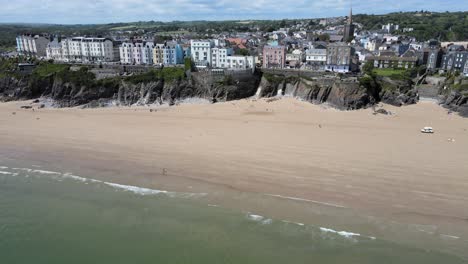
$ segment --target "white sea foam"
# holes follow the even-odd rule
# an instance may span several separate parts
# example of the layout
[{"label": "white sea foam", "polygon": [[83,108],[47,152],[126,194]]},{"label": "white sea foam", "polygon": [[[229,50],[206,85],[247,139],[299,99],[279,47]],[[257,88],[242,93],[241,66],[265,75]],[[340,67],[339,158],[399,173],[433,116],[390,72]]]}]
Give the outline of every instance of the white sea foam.
[{"label": "white sea foam", "polygon": [[318,204],[323,205],[340,208],[347,208],[344,206],[335,204],[324,202],[313,200],[306,199],[302,198],[286,196],[273,194],[265,194],[268,196],[285,199],[297,201],[307,202],[314,203]]},{"label": "white sea foam", "polygon": [[114,183],[106,182],[102,182],[107,185],[115,188],[120,189],[138,194],[143,195],[151,195],[166,194],[170,194],[170,192],[162,190],[158,190],[145,188],[135,186],[127,185],[123,185]]},{"label": "white sea foam", "polygon": [[89,181],[98,183],[103,182],[98,180],[87,178],[86,178],[74,175],[70,173],[64,173],[66,174],[62,174],[63,179],[64,178],[71,179],[78,181],[85,182]]},{"label": "white sea foam", "polygon": [[[110,182],[106,182],[90,178],[81,177],[68,172],[66,173],[54,172],[56,171],[39,170],[27,168],[11,168],[14,170],[47,175],[52,178],[61,181],[64,179],[69,179],[89,184],[89,182],[96,183],[101,183],[112,187],[118,189],[135,193],[141,195],[151,195],[164,194],[170,197],[187,198],[196,198],[208,195],[207,193],[186,193],[168,192],[170,191],[152,189],[140,187],[128,185],[124,185]],[[13,173],[7,172],[10,174],[15,176],[19,173]],[[6,172],[2,173],[0,170],[0,174],[7,174]]]},{"label": "white sea foam", "polygon": [[264,216],[248,213],[246,217],[250,220],[252,221],[259,222],[261,224],[265,225],[272,224],[273,222],[273,220],[269,218],[264,217]]},{"label": "white sea foam", "polygon": [[439,235],[444,238],[455,239],[460,239],[460,237],[451,235],[441,234]]},{"label": "white sea foam", "polygon": [[32,170],[33,173],[45,174],[52,175],[60,175],[63,173],[58,172],[43,170]]},{"label": "white sea foam", "polygon": [[305,226],[305,224],[304,223],[294,222],[286,220],[282,220],[282,222],[289,224],[292,224],[300,226]]},{"label": "white sea foam", "polygon": [[0,169],[8,169],[8,167],[4,166],[0,166]]},{"label": "white sea foam", "polygon": [[43,174],[52,175],[60,175],[63,173],[52,171],[42,170],[38,170],[27,168],[11,168],[14,170],[19,170],[28,172],[33,173]]},{"label": "white sea foam", "polygon": [[32,169],[24,168],[11,168],[14,170],[19,170],[28,172],[32,172]]},{"label": "white sea foam", "polygon": [[6,171],[0,171],[0,174],[5,175],[9,175],[16,176],[19,174],[15,173]]},{"label": "white sea foam", "polygon": [[208,193],[184,193],[170,192],[166,192],[165,194],[171,197],[186,198],[199,198],[208,195]]},{"label": "white sea foam", "polygon": [[208,204],[208,207],[221,207],[218,205],[212,204]]},{"label": "white sea foam", "polygon": [[344,231],[337,231],[332,229],[321,227],[320,226],[320,230],[325,233],[332,233],[337,234],[339,235],[347,238],[351,238],[355,236],[361,236],[360,234]]},{"label": "white sea foam", "polygon": [[247,218],[250,220],[255,221],[263,221],[264,219],[264,217],[260,215],[251,214],[247,214]]}]

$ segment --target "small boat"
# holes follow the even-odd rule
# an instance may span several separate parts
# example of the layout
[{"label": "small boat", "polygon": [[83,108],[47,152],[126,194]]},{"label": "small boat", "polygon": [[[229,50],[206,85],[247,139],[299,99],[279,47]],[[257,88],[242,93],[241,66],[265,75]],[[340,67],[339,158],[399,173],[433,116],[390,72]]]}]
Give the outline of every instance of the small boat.
[{"label": "small boat", "polygon": [[424,133],[433,134],[434,132],[433,128],[431,127],[423,127],[425,128],[421,129],[421,132]]}]

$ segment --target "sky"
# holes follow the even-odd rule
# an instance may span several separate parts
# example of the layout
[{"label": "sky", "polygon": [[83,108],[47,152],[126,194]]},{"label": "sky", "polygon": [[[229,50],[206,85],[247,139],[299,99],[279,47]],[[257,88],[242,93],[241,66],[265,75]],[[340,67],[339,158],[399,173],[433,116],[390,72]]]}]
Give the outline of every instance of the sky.
[{"label": "sky", "polygon": [[[343,16],[348,14],[351,0],[216,0],[69,0],[0,0],[0,23],[42,23],[65,24],[87,24],[142,21],[207,20],[230,20],[304,18],[313,18]],[[353,0],[353,13],[384,14],[389,12],[426,10],[431,11],[468,11],[468,1],[463,0]]]}]

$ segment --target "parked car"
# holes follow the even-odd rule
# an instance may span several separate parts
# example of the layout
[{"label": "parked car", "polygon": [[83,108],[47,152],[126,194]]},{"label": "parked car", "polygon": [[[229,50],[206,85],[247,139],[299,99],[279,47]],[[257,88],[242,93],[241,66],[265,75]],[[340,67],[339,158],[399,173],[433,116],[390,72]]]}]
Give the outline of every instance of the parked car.
[{"label": "parked car", "polygon": [[422,129],[421,130],[422,133],[426,133],[433,134],[434,132],[433,128],[431,127],[425,127]]}]

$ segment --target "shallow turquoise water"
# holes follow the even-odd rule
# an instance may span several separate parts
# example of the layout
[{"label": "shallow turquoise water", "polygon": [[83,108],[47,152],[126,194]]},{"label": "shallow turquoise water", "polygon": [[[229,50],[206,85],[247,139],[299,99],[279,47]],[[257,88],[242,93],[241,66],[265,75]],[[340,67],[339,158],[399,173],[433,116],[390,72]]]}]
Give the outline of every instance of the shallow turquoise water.
[{"label": "shallow turquoise water", "polygon": [[156,194],[150,190],[143,190],[146,195],[139,194],[142,190],[112,186],[101,182],[86,181],[57,174],[1,168],[0,177],[0,263],[214,263],[412,263],[466,263],[459,258],[437,252],[411,248],[368,237],[327,232],[315,226],[299,225],[219,207],[209,206],[201,195],[169,193]]}]

